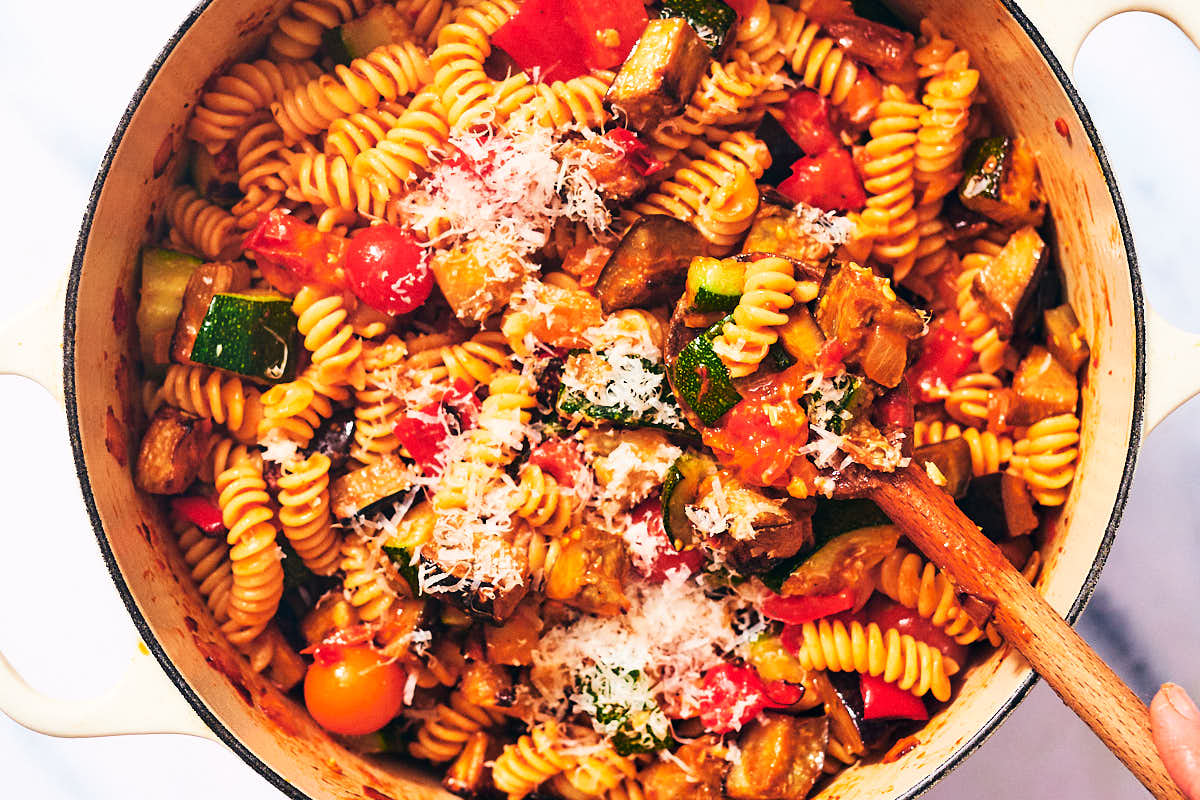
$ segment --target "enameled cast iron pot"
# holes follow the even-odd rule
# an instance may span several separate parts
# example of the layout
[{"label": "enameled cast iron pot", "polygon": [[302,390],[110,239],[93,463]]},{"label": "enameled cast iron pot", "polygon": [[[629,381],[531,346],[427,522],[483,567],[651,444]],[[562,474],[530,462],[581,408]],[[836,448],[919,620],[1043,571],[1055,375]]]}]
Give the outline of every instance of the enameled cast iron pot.
[{"label": "enameled cast iron pot", "polygon": [[[0,655],[0,709],[25,726],[61,737],[143,732],[186,733],[221,740],[281,791],[294,798],[430,798],[443,794],[436,779],[416,768],[383,765],[345,751],[311,721],[300,706],[249,671],[218,633],[188,576],[156,503],[135,491],[128,466],[137,449],[138,384],[131,310],[136,304],[137,253],[182,160],[185,122],[207,77],[256,49],[286,4],[269,0],[211,0],[197,7],[158,57],[123,117],[96,181],[71,270],[60,292],[0,331],[0,372],[26,373],[63,398],[82,491],[107,567],[153,658],[137,656],[125,678],[109,693],[88,703],[56,701],[33,692]],[[950,37],[968,47],[989,95],[1011,129],[1028,138],[1036,151],[1053,215],[1053,245],[1093,354],[1084,386],[1081,460],[1069,501],[1050,526],[1039,590],[1069,622],[1079,615],[1099,575],[1125,502],[1140,439],[1171,410],[1200,389],[1200,338],[1172,329],[1145,307],[1130,232],[1115,182],[1090,119],[1064,69],[1093,25],[1120,11],[1141,8],[1172,18],[1195,40],[1200,34],[1200,8],[1190,0],[1024,0],[1020,9],[1010,0],[896,0],[893,4],[910,22],[926,14]],[[841,774],[819,797],[911,798],[926,789],[984,740],[1027,693],[1034,677],[1018,656],[1002,648],[968,672],[952,703],[919,733],[919,744],[896,763],[859,766]],[[1067,138],[1055,131],[1059,119],[1067,124]],[[65,309],[60,354],[58,320]]]}]

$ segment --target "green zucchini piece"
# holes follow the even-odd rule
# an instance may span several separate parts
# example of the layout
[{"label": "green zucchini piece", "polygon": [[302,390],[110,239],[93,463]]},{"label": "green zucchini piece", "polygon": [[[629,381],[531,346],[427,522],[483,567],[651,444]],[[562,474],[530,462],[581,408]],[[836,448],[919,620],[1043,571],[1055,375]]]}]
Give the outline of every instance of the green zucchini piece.
[{"label": "green zucchini piece", "polygon": [[291,308],[291,300],[278,294],[218,293],[213,296],[192,349],[192,361],[272,383],[292,379],[295,373],[298,350],[296,345],[297,319]]},{"label": "green zucchini piece", "polygon": [[975,276],[971,289],[981,308],[995,322],[1002,336],[1007,337],[1013,333],[1016,321],[1034,297],[1047,260],[1044,256],[1047,249],[1041,237],[1033,227],[1026,226],[1014,232],[999,253],[986,264]]},{"label": "green zucchini piece", "polygon": [[899,530],[891,523],[855,529],[841,534],[828,541],[796,567],[782,584],[780,592],[785,595],[823,595],[836,594],[851,586],[857,586],[866,573],[895,549],[899,538]]},{"label": "green zucchini piece", "polygon": [[733,317],[727,316],[690,341],[680,352],[674,364],[670,366],[671,382],[676,392],[705,425],[713,426],[731,409],[743,399],[733,382],[730,372],[713,348],[713,342]]},{"label": "green zucchini piece", "polygon": [[420,595],[419,570],[419,565],[413,562],[411,548],[389,541],[382,546],[384,553],[391,559],[398,573],[408,584],[414,595]]},{"label": "green zucchini piece", "polygon": [[405,19],[392,5],[383,4],[374,7],[362,16],[325,31],[321,40],[326,53],[335,62],[346,65],[355,59],[364,57],[379,46],[402,42],[410,35],[411,30]]},{"label": "green zucchini piece", "polygon": [[737,12],[722,0],[664,0],[659,13],[662,18],[672,18],[676,17],[685,19],[708,46],[714,57],[719,57],[734,37],[737,23]]},{"label": "green zucchini piece", "polygon": [[[822,546],[838,536],[853,530],[891,524],[891,520],[874,502],[864,499],[846,500],[819,500],[812,519],[813,533],[816,547]],[[764,584],[774,591],[779,592],[783,583],[793,571],[807,560],[813,554],[813,548],[808,548],[792,558],[785,560],[760,577]]]},{"label": "green zucchini piece", "polygon": [[687,20],[678,17],[650,20],[604,97],[616,117],[629,127],[641,131],[650,132],[666,119],[680,112],[689,100],[708,67],[710,56],[709,47]]},{"label": "green zucchini piece", "polygon": [[666,376],[664,365],[635,355],[597,353],[577,351],[568,355],[555,408],[559,415],[571,419],[581,419],[591,423],[604,422],[630,427],[649,427],[678,432],[688,432],[690,428],[684,419]]},{"label": "green zucchini piece", "polygon": [[665,215],[649,215],[635,223],[625,234],[605,265],[597,281],[595,292],[605,313],[632,307],[646,308],[659,304],[673,305],[683,291],[688,267],[693,257],[708,252],[708,244],[696,229],[684,222]]},{"label": "green zucchini piece", "polygon": [[1039,225],[1044,217],[1045,203],[1037,173],[1036,159],[1024,140],[1007,137],[991,137],[977,140],[971,144],[964,158],[964,176],[959,187],[959,197],[963,205],[1005,226]]},{"label": "green zucchini piece", "polygon": [[685,293],[685,303],[689,313],[732,312],[736,307],[742,295],[745,281],[745,263],[729,259],[719,259],[701,256],[692,259],[687,274]]},{"label": "green zucchini piece", "polygon": [[592,717],[606,735],[610,736],[615,750],[622,756],[658,751],[673,743],[670,722],[658,704],[654,692],[655,682],[640,669],[629,669],[598,663],[575,675],[575,710]]},{"label": "green zucchini piece", "polygon": [[660,496],[664,529],[674,545],[678,548],[691,544],[694,538],[694,529],[685,512],[686,506],[694,503],[698,495],[700,483],[707,477],[715,473],[717,468],[715,462],[707,456],[689,452],[680,455],[669,470],[662,486]]},{"label": "green zucchini piece", "polygon": [[172,339],[183,302],[183,297],[191,275],[202,263],[201,259],[182,253],[161,248],[143,248],[141,255],[141,288],[136,320],[138,328],[143,364],[148,372],[156,373],[171,362],[170,352]]},{"label": "green zucchini piece", "polygon": [[805,409],[810,424],[840,435],[846,431],[854,420],[869,407],[872,397],[863,380],[846,372],[828,379],[801,398],[801,402]]}]

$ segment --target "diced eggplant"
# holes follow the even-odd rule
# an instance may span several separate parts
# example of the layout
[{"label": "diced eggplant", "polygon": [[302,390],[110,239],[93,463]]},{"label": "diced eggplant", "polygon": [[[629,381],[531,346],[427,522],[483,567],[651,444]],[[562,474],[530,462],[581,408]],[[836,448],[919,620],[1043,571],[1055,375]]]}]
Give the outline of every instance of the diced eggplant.
[{"label": "diced eggplant", "polygon": [[141,490],[155,494],[177,494],[183,492],[197,477],[205,454],[208,436],[201,430],[199,419],[164,403],[157,409],[142,440],[135,471],[135,483]]},{"label": "diced eggplant", "polygon": [[740,572],[762,572],[778,561],[794,556],[801,550],[811,546],[813,540],[811,517],[815,504],[771,498],[761,488],[745,485],[725,470],[705,478],[700,484],[695,504],[716,518],[726,518],[732,522],[727,530],[708,537],[705,544],[723,553],[732,566]]},{"label": "diced eggplant", "polygon": [[919,447],[914,450],[912,457],[914,463],[927,470],[926,464],[931,463],[944,478],[946,483],[940,487],[955,499],[963,497],[966,492],[973,473],[970,448],[966,440],[961,437]]},{"label": "diced eggplant", "polygon": [[1017,398],[1017,403],[1008,416],[1008,421],[1015,425],[1030,425],[1050,416],[1073,412],[1078,404],[1078,387],[1075,373],[1062,366],[1046,349],[1034,345],[1020,364],[1013,378],[1013,389]]},{"label": "diced eggplant", "polygon": [[972,479],[966,495],[957,501],[958,505],[981,529],[986,536],[997,541],[1030,533],[1038,527],[1038,519],[1026,484],[1020,477],[1003,472],[997,472]]},{"label": "diced eggplant", "polygon": [[412,487],[410,472],[400,457],[394,454],[387,454],[376,463],[339,476],[331,485],[331,512],[337,520],[347,520],[370,513],[372,507],[385,501],[393,501]]},{"label": "diced eggplant", "polygon": [[309,454],[318,452],[328,457],[331,463],[330,471],[340,471],[348,457],[350,449],[354,442],[356,419],[353,409],[338,409],[318,427],[305,452]]},{"label": "diced eggplant", "polygon": [[562,550],[550,570],[545,587],[545,596],[549,599],[558,600],[587,612],[604,616],[614,616],[628,609],[629,601],[623,590],[630,567],[629,557],[621,539],[585,525],[562,539]]},{"label": "diced eggplant", "polygon": [[996,324],[1002,336],[1010,336],[1013,330],[1014,322],[1036,286],[1042,269],[1045,244],[1034,228],[1026,227],[1013,233],[1000,252],[976,274],[972,287],[972,292],[982,308]]},{"label": "diced eggplant", "polygon": [[[529,586],[527,581],[507,586],[498,586],[486,581],[464,578],[473,567],[472,562],[461,560],[459,551],[455,550],[452,557],[439,548],[427,547],[422,550],[419,569],[426,578],[425,585],[435,587],[429,591],[437,598],[453,605],[474,617],[488,622],[503,623],[511,616],[528,592]],[[515,560],[520,557],[514,548],[510,555]]]},{"label": "diced eggplant", "polygon": [[196,268],[189,280],[183,296],[182,309],[177,321],[171,347],[172,360],[182,364],[192,364],[191,355],[192,349],[206,316],[213,297],[218,293],[239,292],[249,288],[251,279],[249,269],[243,261],[206,263]]},{"label": "diced eggplant", "polygon": [[893,472],[905,463],[903,446],[906,440],[902,431],[892,431],[890,437],[885,435],[866,417],[853,418],[842,438],[841,449],[858,464],[869,470],[880,472]]},{"label": "diced eggplant", "polygon": [[891,740],[899,727],[904,724],[891,720],[867,720],[864,715],[864,707],[860,686],[859,673],[826,671],[815,674],[813,680],[814,686],[824,702],[830,725],[830,737],[843,744],[847,751],[853,755],[863,755]]},{"label": "diced eggplant", "polygon": [[788,321],[778,329],[779,341],[787,352],[808,372],[816,371],[819,353],[825,342],[825,337],[806,305],[796,305],[787,312]]},{"label": "diced eggplant", "polygon": [[713,734],[706,734],[681,746],[670,760],[657,760],[641,773],[640,780],[646,800],[724,800],[723,783],[729,764],[725,757],[726,750],[719,737]]},{"label": "diced eggplant", "polygon": [[816,319],[826,337],[838,340],[845,350],[847,364],[858,364],[867,378],[889,388],[898,385],[907,364],[907,345],[925,332],[925,319],[912,306],[897,297],[888,280],[864,267],[849,262],[836,269],[827,281],[817,306]]},{"label": "diced eggplant", "polygon": [[1036,158],[1024,140],[1007,137],[993,137],[977,140],[971,144],[964,158],[964,176],[957,193],[963,205],[1005,226],[1039,225],[1044,217],[1046,205],[1037,172]]},{"label": "diced eggplant", "polygon": [[1046,346],[1056,361],[1073,374],[1077,374],[1079,370],[1088,359],[1090,354],[1089,348],[1084,338],[1084,332],[1073,310],[1068,303],[1054,308],[1048,309],[1044,312],[1044,323]]},{"label": "diced eggplant", "polygon": [[734,800],[803,800],[822,774],[829,737],[828,720],[824,717],[799,718],[775,712],[766,712],[746,726],[738,740],[740,755],[726,777],[725,794]]},{"label": "diced eggplant", "polygon": [[848,588],[857,588],[870,570],[894,550],[899,538],[899,532],[893,525],[879,525],[850,531],[834,537],[799,565],[782,584],[781,593],[785,595],[834,595]]},{"label": "diced eggplant", "polygon": [[484,631],[487,660],[489,664],[516,666],[529,666],[532,662],[532,653],[538,643],[542,630],[546,624],[540,612],[540,604],[530,595],[522,601],[511,616],[501,626],[489,625],[484,627]]},{"label": "diced eggplant", "polygon": [[227,209],[232,207],[245,195],[238,189],[238,177],[237,162],[232,148],[227,148],[215,154],[209,153],[206,147],[198,146],[192,148],[189,165],[192,184],[203,195],[215,204]]},{"label": "diced eggplant", "polygon": [[556,158],[562,163],[581,164],[594,181],[598,192],[607,200],[615,202],[625,202],[642,193],[647,185],[647,180],[635,169],[634,162],[613,146],[612,140],[605,137],[595,137],[588,139],[571,139],[558,146],[555,151]]},{"label": "diced eggplant", "polygon": [[910,63],[915,44],[913,35],[891,26],[859,17],[850,15],[842,18],[830,20],[822,25],[825,32],[855,61],[885,72],[902,71]]},{"label": "diced eggplant", "polygon": [[666,119],[680,112],[689,100],[708,67],[711,51],[695,29],[683,18],[664,18],[650,21],[616,76],[604,99],[616,118],[632,129],[649,133]]},{"label": "diced eggplant", "polygon": [[632,307],[649,307],[662,304],[673,305],[683,292],[687,269],[693,257],[706,254],[708,245],[699,232],[686,223],[664,215],[650,215],[640,220],[627,231],[601,273],[594,290],[605,313]]},{"label": "diced eggplant", "polygon": [[769,203],[762,203],[743,243],[742,252],[746,254],[765,253],[789,259],[797,266],[797,279],[818,282],[823,282],[834,247],[810,234],[812,223],[804,222],[791,208]]},{"label": "diced eggplant", "polygon": [[772,114],[765,114],[754,135],[766,145],[771,155],[771,163],[760,179],[761,183],[777,186],[791,175],[791,165],[804,156],[804,152]]},{"label": "diced eggplant", "polygon": [[440,250],[430,260],[430,268],[440,290],[459,320],[477,323],[505,307],[513,295],[527,278],[529,269],[527,263],[514,247],[480,239],[471,239],[448,249]]},{"label": "diced eggplant", "polygon": [[309,646],[318,644],[335,632],[346,629],[358,623],[359,619],[356,608],[349,602],[341,591],[328,593],[320,598],[315,605],[302,619],[300,629]]}]

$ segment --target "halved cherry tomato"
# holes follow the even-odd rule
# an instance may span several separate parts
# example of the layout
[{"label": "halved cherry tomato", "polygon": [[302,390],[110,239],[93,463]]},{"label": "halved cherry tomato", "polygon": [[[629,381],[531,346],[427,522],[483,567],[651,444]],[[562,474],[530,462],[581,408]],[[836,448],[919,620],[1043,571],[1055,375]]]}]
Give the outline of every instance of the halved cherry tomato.
[{"label": "halved cherry tomato", "polygon": [[681,551],[675,549],[665,531],[662,520],[662,508],[658,498],[651,498],[638,505],[631,513],[631,519],[634,524],[646,523],[647,534],[654,539],[656,546],[655,554],[652,562],[648,564],[642,563],[635,559],[634,566],[650,583],[659,584],[666,580],[668,573],[683,569],[690,575],[696,573],[704,566],[705,556],[699,548],[694,547]]},{"label": "halved cherry tomato", "polygon": [[446,441],[451,433],[447,426],[462,431],[474,425],[480,406],[478,399],[467,383],[457,378],[452,385],[444,391],[438,399],[401,418],[394,426],[394,433],[426,475],[435,476],[440,474],[445,467],[442,456]]},{"label": "halved cherry tomato", "polygon": [[974,356],[971,343],[956,312],[950,310],[940,317],[922,341],[922,354],[908,372],[909,382],[916,387],[921,402],[932,402],[943,399],[954,382],[966,372]]},{"label": "halved cherry tomato", "polygon": [[717,734],[739,729],[767,708],[782,708],[798,702],[804,694],[803,687],[780,681],[764,682],[753,667],[722,664],[707,671],[703,678],[702,699],[700,703],[700,718],[706,729]]},{"label": "halved cherry tomato", "polygon": [[304,684],[304,696],[307,709],[317,723],[327,730],[344,735],[365,735],[380,729],[395,717],[403,707],[406,673],[397,663],[387,661],[369,645],[320,647],[319,655],[307,671]]},{"label": "halved cherry tomato", "polygon": [[855,605],[856,593],[853,589],[846,589],[836,595],[818,595],[785,597],[773,594],[762,603],[761,612],[767,618],[794,625],[799,625],[851,609]]},{"label": "halved cherry tomato", "polygon": [[529,463],[540,468],[554,478],[557,483],[568,488],[574,487],[584,467],[579,448],[573,441],[557,438],[551,438],[543,441],[532,450],[529,459]]},{"label": "halved cherry tomato", "polygon": [[855,211],[865,206],[866,196],[862,183],[849,152],[843,148],[837,147],[816,155],[805,156],[792,164],[792,175],[778,185],[778,191],[793,202],[802,203],[824,210]]},{"label": "halved cherry tomato", "polygon": [[623,128],[615,128],[607,133],[606,137],[616,144],[622,151],[625,158],[639,175],[646,177],[658,172],[665,168],[665,163],[653,157],[649,148],[638,136],[636,132]]},{"label": "halved cherry tomato", "polygon": [[906,719],[923,721],[928,719],[928,712],[921,698],[884,680],[882,676],[873,676],[867,673],[860,673],[860,689],[864,706],[863,718],[867,720],[882,719]]},{"label": "halved cherry tomato", "polygon": [[397,226],[380,223],[360,231],[349,240],[345,258],[345,268],[351,289],[364,303],[383,312],[395,315],[409,313],[423,304],[432,292],[434,280],[425,251],[412,235]]},{"label": "halved cherry tomato", "polygon": [[817,155],[839,146],[839,141],[830,121],[829,112],[829,104],[823,96],[811,89],[799,89],[792,93],[784,105],[780,122],[784,129],[806,155]]},{"label": "halved cherry tomato", "polygon": [[295,293],[305,282],[345,288],[345,276],[341,268],[346,249],[346,241],[344,237],[318,231],[316,227],[298,220],[279,209],[275,209],[245,238],[243,245],[244,250],[254,253],[261,271],[270,283],[282,292]]}]

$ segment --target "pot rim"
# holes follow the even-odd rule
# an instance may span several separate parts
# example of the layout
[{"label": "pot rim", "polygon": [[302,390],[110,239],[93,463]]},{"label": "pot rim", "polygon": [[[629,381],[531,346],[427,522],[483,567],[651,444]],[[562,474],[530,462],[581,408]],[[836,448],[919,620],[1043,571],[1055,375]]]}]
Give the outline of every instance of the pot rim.
[{"label": "pot rim", "polygon": [[[178,690],[212,732],[242,760],[286,796],[300,800],[312,800],[311,796],[293,785],[254,754],[211,712],[168,656],[139,609],[111,550],[96,502],[83,450],[75,383],[75,347],[77,295],[87,245],[99,199],[117,151],[139,105],[170,54],[214,0],[201,0],[166,42],[150,66],[123,113],[102,160],[82,220],[68,280],[63,324],[63,385],[69,437],[85,506],[103,559],[117,591],[143,641]],[[1109,553],[1126,504],[1141,443],[1145,384],[1146,340],[1143,290],[1130,226],[1116,180],[1094,124],[1071,79],[1035,26],[1013,0],[999,0],[1034,44],[1069,98],[1095,153],[1113,201],[1129,271],[1132,292],[1135,336],[1134,394],[1128,452],[1109,521],[1090,570],[1064,620],[1073,626],[1092,596]],[[967,742],[903,795],[903,800],[913,800],[951,772],[988,739],[1035,685],[1038,675],[1031,673]]]}]

